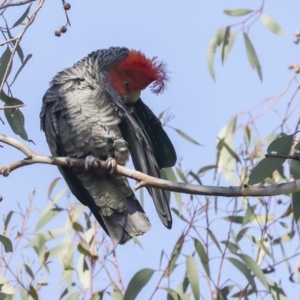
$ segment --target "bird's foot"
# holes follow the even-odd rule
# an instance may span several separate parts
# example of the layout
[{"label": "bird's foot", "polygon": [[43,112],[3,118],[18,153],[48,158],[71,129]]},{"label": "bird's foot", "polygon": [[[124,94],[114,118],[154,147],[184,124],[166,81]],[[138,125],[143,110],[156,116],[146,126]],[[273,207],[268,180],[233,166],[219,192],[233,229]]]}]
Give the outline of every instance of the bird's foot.
[{"label": "bird's foot", "polygon": [[117,165],[117,161],[113,158],[111,157],[106,160],[107,168],[111,174],[115,172],[114,171]]},{"label": "bird's foot", "polygon": [[94,163],[95,162],[100,161],[99,159],[91,155],[88,155],[85,159],[85,169],[88,170],[92,168]]},{"label": "bird's foot", "polygon": [[124,166],[128,160],[129,158],[129,152],[126,141],[125,141],[121,139],[117,139],[119,140],[115,140],[113,146],[115,150],[114,156],[118,164]]}]

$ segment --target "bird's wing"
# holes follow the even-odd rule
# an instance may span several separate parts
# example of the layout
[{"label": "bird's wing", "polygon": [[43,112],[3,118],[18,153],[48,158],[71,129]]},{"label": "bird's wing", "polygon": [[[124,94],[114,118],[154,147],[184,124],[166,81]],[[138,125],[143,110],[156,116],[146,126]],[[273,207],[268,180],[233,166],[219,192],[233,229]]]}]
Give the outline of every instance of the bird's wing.
[{"label": "bird's wing", "polygon": [[[90,171],[76,170],[65,167],[58,167],[72,192],[82,204],[88,206],[102,227],[111,238],[118,243],[123,244],[133,236],[141,235],[150,229],[150,223],[143,210],[140,204],[135,197],[125,177],[110,175],[104,176]],[[87,154],[83,152],[79,144],[84,144],[85,139],[88,132],[84,132],[90,127],[84,122],[99,122],[98,118],[88,119],[84,118],[75,102],[75,98],[72,98],[71,105],[68,110],[69,114],[71,109],[77,114],[80,122],[74,121],[72,129],[69,127],[68,118],[63,117],[64,112],[59,107],[63,102],[61,97],[71,97],[75,97],[74,94],[64,93],[64,96],[61,95],[59,86],[52,85],[43,98],[43,105],[41,113],[41,124],[46,136],[52,155],[57,156],[67,156],[73,153],[74,157],[80,157],[84,158]],[[88,101],[89,97],[87,92],[78,92],[76,97],[83,97],[79,102]],[[108,202],[103,204],[103,200]]]},{"label": "bird's wing", "polygon": [[[112,96],[111,99],[123,112],[122,122],[120,124],[120,129],[124,138],[127,142],[131,155],[133,163],[136,169],[151,176],[159,178],[161,177],[159,169],[164,166],[172,166],[176,161],[176,156],[175,151],[168,137],[164,131],[161,124],[148,107],[139,99],[136,107],[133,105],[127,106],[114,98]],[[152,197],[158,214],[163,224],[170,229],[172,226],[172,218],[168,202],[165,194],[163,190],[154,188],[147,188]],[[168,162],[162,162],[165,157]],[[162,147],[162,154],[158,153]],[[169,154],[171,158],[168,157]]]},{"label": "bird's wing", "polygon": [[[58,90],[59,86],[54,85],[50,88],[49,88],[43,98],[43,103],[41,112],[40,116],[41,120],[41,128],[45,133],[47,142],[49,146],[51,154],[54,156],[68,156],[64,146],[61,140],[61,137],[59,133],[58,126],[60,126],[58,118],[56,111],[59,105],[60,97]],[[80,181],[71,169],[67,167],[58,167],[60,172],[63,176],[69,187],[71,191],[82,204],[90,207],[93,213],[100,224],[107,234],[109,234],[101,215],[96,208],[95,204],[94,212],[90,206],[95,203],[93,199],[86,189],[82,187],[82,183]]]},{"label": "bird's wing", "polygon": [[142,129],[144,133],[153,150],[153,154],[160,169],[174,166],[176,162],[177,158],[175,150],[172,143],[164,130],[160,121],[143,101],[140,98],[132,107],[132,113],[131,113]]}]

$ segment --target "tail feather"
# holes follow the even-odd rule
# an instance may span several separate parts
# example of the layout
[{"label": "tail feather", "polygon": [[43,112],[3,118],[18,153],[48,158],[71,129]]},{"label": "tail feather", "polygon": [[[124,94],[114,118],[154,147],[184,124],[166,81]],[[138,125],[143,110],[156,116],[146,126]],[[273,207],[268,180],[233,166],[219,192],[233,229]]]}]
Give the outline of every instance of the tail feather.
[{"label": "tail feather", "polygon": [[151,228],[151,224],[149,220],[143,210],[139,202],[133,197],[126,200],[127,210],[121,213],[112,213],[110,217],[102,216],[102,217],[110,236],[115,243],[124,244],[133,237],[143,235]]}]

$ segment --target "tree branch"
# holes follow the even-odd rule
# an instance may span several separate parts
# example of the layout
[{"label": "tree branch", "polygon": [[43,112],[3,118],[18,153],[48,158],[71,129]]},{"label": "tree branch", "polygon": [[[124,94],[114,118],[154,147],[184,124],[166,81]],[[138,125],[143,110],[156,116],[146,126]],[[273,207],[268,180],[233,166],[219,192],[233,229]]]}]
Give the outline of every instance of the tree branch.
[{"label": "tree branch", "polygon": [[8,7],[17,6],[19,6],[27,4],[38,0],[25,0],[23,1],[12,3],[5,4],[1,6],[0,5],[0,9],[4,9]]},{"label": "tree branch", "polygon": [[20,104],[18,105],[14,105],[10,106],[0,107],[0,110],[2,110],[16,108],[24,107],[26,105],[24,104]]},{"label": "tree branch", "polygon": [[[251,196],[270,196],[293,193],[299,191],[300,191],[300,179],[292,182],[275,185],[265,186],[250,186],[246,185],[233,187],[235,186],[224,187],[197,185],[173,182],[158,178],[153,177],[132,169],[131,169],[118,165],[114,169],[114,173],[125,176],[138,181],[138,184],[133,188],[136,190],[142,187],[152,187],[170,191],[190,194],[201,195],[232,197]],[[0,167],[0,175],[7,176],[13,171],[21,167],[39,163],[40,164],[48,164],[65,167],[85,168],[85,159],[77,159],[65,157],[51,157],[37,154],[27,146],[13,138],[0,134],[0,141],[17,149],[26,155],[26,158],[22,160],[14,162],[6,166]],[[109,171],[107,161],[96,160],[90,168],[103,170],[104,173]]]}]

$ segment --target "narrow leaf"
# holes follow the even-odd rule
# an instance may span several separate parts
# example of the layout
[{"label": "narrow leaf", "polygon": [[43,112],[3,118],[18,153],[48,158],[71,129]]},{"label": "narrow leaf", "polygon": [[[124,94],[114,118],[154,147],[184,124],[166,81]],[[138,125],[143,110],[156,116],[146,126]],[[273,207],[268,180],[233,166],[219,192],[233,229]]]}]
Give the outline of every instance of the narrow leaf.
[{"label": "narrow leaf", "polygon": [[194,242],[195,248],[198,254],[205,271],[209,278],[210,278],[210,274],[209,261],[207,254],[204,247],[200,241],[196,239],[194,239]]},{"label": "narrow leaf", "polygon": [[144,286],[148,283],[152,276],[154,272],[154,270],[145,268],[137,272],[132,278],[129,283],[123,299],[124,300],[132,300],[136,299],[137,296]]},{"label": "narrow leaf", "polygon": [[238,255],[252,271],[254,274],[261,282],[267,289],[268,291],[269,289],[269,285],[265,276],[262,271],[254,260],[249,256],[245,254],[238,254]]},{"label": "narrow leaf", "polygon": [[11,51],[9,47],[7,46],[6,50],[3,53],[0,59],[0,85],[3,81],[7,80],[6,79],[9,75],[12,68],[12,62],[10,65],[9,70],[6,75],[6,78],[4,78],[4,76],[6,72],[11,55]]},{"label": "narrow leaf", "polygon": [[286,35],[286,32],[281,28],[277,22],[276,22],[270,17],[266,15],[263,14],[260,16],[261,20],[265,26],[267,28],[272,32],[278,35]]},{"label": "narrow leaf", "polygon": [[178,129],[171,127],[173,129],[183,138],[192,143],[197,145],[202,146],[201,144],[196,141],[188,135],[179,129]]},{"label": "narrow leaf", "polygon": [[224,35],[226,28],[220,28],[216,33],[213,39],[210,41],[209,46],[207,52],[207,57],[208,67],[210,74],[215,81],[214,64],[214,59],[216,50],[218,46],[220,46],[223,40]]},{"label": "narrow leaf", "polygon": [[218,149],[219,147],[221,150],[223,146],[228,152],[237,162],[241,162],[239,157],[232,149],[224,140],[225,139],[219,139]]},{"label": "narrow leaf", "polygon": [[296,221],[299,221],[300,217],[300,191],[293,193],[292,196],[293,211],[294,217]]},{"label": "narrow leaf", "polygon": [[17,108],[13,109],[5,109],[4,112],[6,118],[10,126],[14,133],[18,135],[23,139],[27,141],[28,141],[28,136],[24,126],[25,122],[25,119],[23,113]]},{"label": "narrow leaf", "polygon": [[225,62],[227,61],[229,54],[236,39],[237,32],[233,32],[232,34],[231,32],[228,38],[228,42],[226,46],[225,48],[224,46],[224,50],[223,61]]},{"label": "narrow leaf", "polygon": [[61,177],[58,177],[54,179],[51,183],[48,190],[48,198],[52,198],[51,197],[52,192],[59,180],[61,180]]},{"label": "narrow leaf", "polygon": [[15,211],[10,211],[7,215],[4,222],[4,227],[3,231],[5,232],[6,231],[12,216],[14,212]]},{"label": "narrow leaf", "polygon": [[229,43],[230,32],[230,28],[228,25],[225,30],[225,32],[223,38],[222,46],[221,55],[221,59],[222,63],[224,62],[225,52],[225,48],[227,47]]},{"label": "narrow leaf", "polygon": [[246,277],[249,283],[252,287],[255,291],[256,289],[256,285],[252,275],[248,267],[244,263],[237,259],[232,257],[228,257],[227,259]]},{"label": "narrow leaf", "polygon": [[26,264],[24,264],[24,267],[29,276],[33,279],[35,278],[35,277],[30,267]]},{"label": "narrow leaf", "polygon": [[27,55],[25,59],[22,63],[22,64],[19,69],[16,73],[13,80],[10,85],[11,87],[12,85],[15,81],[20,73],[27,63],[32,56],[32,54],[28,54],[30,55]]},{"label": "narrow leaf", "polygon": [[4,235],[0,234],[0,242],[4,245],[4,249],[6,253],[8,252],[12,252],[13,248],[12,243],[10,239]]},{"label": "narrow leaf", "polygon": [[248,35],[245,32],[244,35],[244,39],[246,47],[247,54],[249,62],[252,68],[256,69],[258,73],[260,80],[262,80],[262,73],[261,66],[258,59],[256,52],[250,40]]},{"label": "narrow leaf", "polygon": [[237,16],[237,17],[246,15],[254,11],[250,9],[236,9],[234,10],[224,10],[224,13],[230,16]]},{"label": "narrow leaf", "polygon": [[199,280],[199,276],[198,272],[197,263],[194,257],[192,256],[187,256],[186,259],[186,265],[188,278],[190,283],[191,287],[194,297],[195,300],[200,299],[200,293]]},{"label": "narrow leaf", "polygon": [[23,22],[28,15],[29,12],[32,4],[30,4],[26,9],[25,11],[20,17],[14,24],[11,28],[13,28],[17,26]]},{"label": "narrow leaf", "polygon": [[8,96],[8,95],[2,90],[0,94],[0,98],[7,106],[18,105],[24,105],[24,103],[20,100],[16,98]]}]

